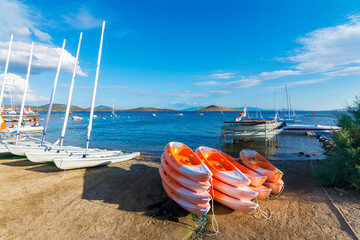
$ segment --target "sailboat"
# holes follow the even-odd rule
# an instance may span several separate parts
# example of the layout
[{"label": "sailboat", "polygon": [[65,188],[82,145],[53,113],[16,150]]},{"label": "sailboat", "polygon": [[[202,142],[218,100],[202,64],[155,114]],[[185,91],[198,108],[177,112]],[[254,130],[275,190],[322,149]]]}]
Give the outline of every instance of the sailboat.
[{"label": "sailboat", "polygon": [[288,90],[287,85],[285,85],[286,93],[287,108],[288,114],[287,116],[283,116],[283,118],[279,118],[279,121],[287,123],[291,123],[298,122],[300,121],[297,119],[295,119],[295,111],[293,111],[293,118],[291,118],[291,112],[292,106],[290,101],[290,97],[288,93]]},{"label": "sailboat", "polygon": [[54,162],[58,168],[63,169],[71,169],[89,167],[97,166],[102,165],[106,165],[112,163],[128,160],[136,157],[140,155],[140,152],[128,153],[120,151],[105,151],[88,153],[91,133],[95,103],[96,94],[99,72],[101,56],[102,50],[103,38],[105,26],[105,21],[103,21],[101,38],[97,62],[93,93],[91,108],[89,120],[88,131],[87,135],[86,144],[85,154],[81,155],[71,155],[67,157],[57,157],[53,159]]},{"label": "sailboat", "polygon": [[[60,146],[56,145],[50,146],[46,145],[28,146],[27,148],[23,148],[21,153],[27,156],[28,159],[33,162],[51,162],[54,155],[57,154],[63,153],[69,150],[83,150],[79,147],[69,146],[63,146],[63,142],[66,130],[70,109],[72,95],[76,73],[79,55],[82,37],[82,33],[80,33],[79,41],[78,46],[72,77],[69,93],[66,111],[64,121],[63,128],[61,134],[61,139]],[[51,101],[48,107],[52,106],[53,101],[53,97],[55,93],[56,85],[59,71],[57,71],[57,75],[55,78],[54,86]],[[49,108],[46,122],[48,123],[51,111],[51,108]],[[60,58],[58,69],[60,69],[61,65],[61,60]],[[43,139],[44,140],[46,132],[43,132]],[[18,154],[21,152],[18,150]],[[64,43],[63,46],[64,49]],[[47,129],[47,124],[46,127]]]},{"label": "sailboat", "polygon": [[[64,39],[62,50],[60,56],[59,62],[55,78],[53,90],[51,95],[49,107],[46,120],[45,127],[39,126],[31,126],[19,127],[21,123],[24,112],[24,107],[26,96],[26,92],[28,84],[26,82],[26,88],[24,92],[23,100],[20,112],[20,115],[18,125],[18,129],[23,132],[24,131],[30,131],[33,129],[37,131],[43,131],[43,135],[40,143],[32,142],[26,142],[18,145],[19,134],[17,134],[17,139],[15,144],[8,144],[7,147],[12,154],[20,156],[25,156],[25,152],[31,150],[35,151],[36,150],[42,151],[50,149],[55,147],[58,145],[48,143],[44,144],[45,138],[46,133],[49,121],[50,115],[56,88],[58,78],[61,66],[62,58],[64,51],[65,43]],[[31,57],[29,61],[29,64],[27,76],[27,82],[29,79],[29,77],[31,66],[32,51],[31,53]],[[16,129],[12,129],[12,131],[17,131]]]}]

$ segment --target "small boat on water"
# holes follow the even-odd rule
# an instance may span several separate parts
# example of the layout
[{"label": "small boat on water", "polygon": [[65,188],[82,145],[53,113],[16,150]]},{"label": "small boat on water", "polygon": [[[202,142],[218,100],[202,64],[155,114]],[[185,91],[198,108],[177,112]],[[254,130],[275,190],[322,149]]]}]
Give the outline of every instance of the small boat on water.
[{"label": "small boat on water", "polygon": [[306,125],[294,124],[290,124],[292,125],[288,125],[281,128],[284,132],[285,133],[298,133],[305,134],[305,132],[328,132],[337,131],[341,130],[341,128],[337,126],[333,126],[315,125]]},{"label": "small boat on water", "polygon": [[271,130],[276,129],[281,126],[282,122],[278,122],[262,123],[255,124],[250,122],[248,123],[245,122],[240,125],[223,126],[222,129],[227,131],[260,131]]},{"label": "small boat on water", "polygon": [[[273,130],[264,132],[266,131],[259,132],[251,131],[236,132],[224,133],[226,138],[230,138],[236,140],[260,140],[269,139],[274,137],[283,131],[282,129],[275,129]],[[224,135],[221,136],[224,137]]]},{"label": "small boat on water", "polygon": [[77,116],[72,116],[72,120],[79,121],[80,121],[84,118]]}]

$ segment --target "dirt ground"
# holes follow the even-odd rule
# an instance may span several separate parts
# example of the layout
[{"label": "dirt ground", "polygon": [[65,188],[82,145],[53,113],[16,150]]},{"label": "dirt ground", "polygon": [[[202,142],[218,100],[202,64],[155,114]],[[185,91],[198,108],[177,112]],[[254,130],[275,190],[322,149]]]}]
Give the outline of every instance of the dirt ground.
[{"label": "dirt ground", "polygon": [[[215,236],[207,236],[196,234],[197,225],[194,220],[194,216],[177,206],[173,201],[168,199],[162,188],[158,170],[160,159],[147,156],[124,162],[100,167],[67,171],[60,171],[54,165],[34,164],[23,158],[0,158],[0,239],[196,239],[355,239],[354,235],[344,220],[328,198],[323,189],[311,180],[310,161],[277,161],[273,163],[284,171],[285,190],[280,196],[271,198],[268,202],[262,200],[259,205],[268,207],[272,213],[271,220],[258,220],[251,214],[233,211],[215,202],[215,213],[220,233]],[[360,194],[352,193],[340,193],[332,188],[327,191],[360,236]],[[205,228],[211,233],[211,215]]]}]

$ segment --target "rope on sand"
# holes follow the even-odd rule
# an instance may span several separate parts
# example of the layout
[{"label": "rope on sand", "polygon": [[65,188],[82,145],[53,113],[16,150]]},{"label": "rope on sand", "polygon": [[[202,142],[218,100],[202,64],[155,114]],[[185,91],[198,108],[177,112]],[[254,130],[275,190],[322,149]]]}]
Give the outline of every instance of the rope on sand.
[{"label": "rope on sand", "polygon": [[[326,190],[321,183],[320,185],[326,194],[327,196],[330,200],[332,204],[337,210],[340,214],[350,229],[353,233],[355,237],[359,240],[360,240],[360,239],[359,235],[355,232],[354,228],[349,224],[352,223],[348,220],[347,219],[346,217],[341,210],[335,203]],[[312,161],[310,161],[310,163],[312,170],[314,174],[315,176],[316,174],[316,173],[313,166]]]},{"label": "rope on sand", "polygon": [[[266,206],[267,204],[262,207],[260,207],[259,203],[257,198],[255,198],[257,205],[258,203],[258,208],[256,210],[253,215],[255,219],[261,220],[259,219],[267,220],[271,219],[272,213],[270,209]],[[267,203],[269,199],[269,197],[268,195],[266,202]]]},{"label": "rope on sand", "polygon": [[[198,231],[200,234],[208,236],[214,236],[220,233],[218,223],[217,223],[214,211],[214,194],[213,181],[211,176],[210,180],[212,192],[211,202],[212,218],[212,224],[213,232],[215,233],[208,234],[206,230],[203,227],[207,220],[207,213],[203,215],[203,216],[196,219],[195,222],[198,223],[201,219],[201,225]],[[215,227],[216,224],[216,229]],[[215,225],[214,223],[215,221]]]}]

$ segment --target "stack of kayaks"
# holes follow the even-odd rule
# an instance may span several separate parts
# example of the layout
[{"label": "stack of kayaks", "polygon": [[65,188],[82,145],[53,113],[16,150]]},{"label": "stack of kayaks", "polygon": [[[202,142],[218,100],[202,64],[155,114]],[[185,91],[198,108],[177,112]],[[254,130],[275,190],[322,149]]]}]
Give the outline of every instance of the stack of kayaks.
[{"label": "stack of kayaks", "polygon": [[250,169],[239,163],[240,159],[236,159],[229,155],[219,150],[216,150],[223,156],[245,175],[251,181],[249,187],[254,191],[258,193],[257,198],[259,200],[263,200],[267,198],[269,198],[268,197],[272,191],[272,189],[263,185],[267,178],[267,176],[258,173]]},{"label": "stack of kayaks", "polygon": [[203,161],[213,174],[212,188],[209,189],[209,193],[213,196],[215,200],[226,206],[235,210],[246,212],[250,212],[254,210],[259,206],[250,200],[257,198],[258,193],[254,191],[248,186],[251,182],[247,176],[246,176],[229,161],[222,155],[216,150],[211,148],[205,147],[199,147],[195,152],[198,157]]},{"label": "stack of kayaks", "polygon": [[282,180],[283,172],[278,169],[262,156],[260,154],[253,150],[245,149],[240,152],[240,158],[242,163],[248,168],[262,175],[267,177],[266,181],[262,184],[265,186],[271,189],[273,194],[277,194],[282,191],[284,187],[284,183]]},{"label": "stack of kayaks", "polygon": [[177,142],[171,142],[164,148],[164,153],[161,158],[161,163],[159,170],[165,192],[172,199],[180,206],[190,212],[200,215],[206,214],[210,209],[209,201],[212,199],[208,191],[210,185],[209,181],[212,175],[208,168],[196,155],[191,149],[184,144]]},{"label": "stack of kayaks", "polygon": [[284,174],[258,153],[255,151],[246,149],[240,152],[240,158],[235,158],[219,150],[206,147],[199,147],[194,153],[189,147],[182,143],[176,142],[170,142],[165,148],[162,156],[159,170],[165,192],[172,199],[180,206],[190,212],[200,215],[206,214],[210,209],[210,204],[211,196],[220,203],[232,209],[245,212],[250,212],[258,208],[258,204],[252,201],[254,199],[262,200],[267,199],[270,193],[278,194],[284,187],[284,183],[281,179]]}]

